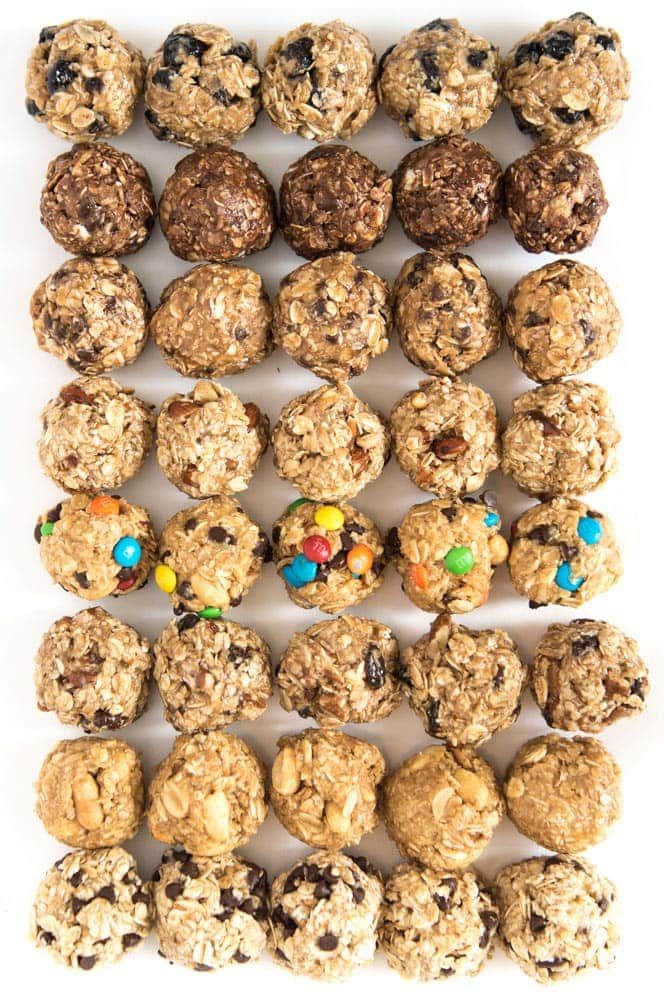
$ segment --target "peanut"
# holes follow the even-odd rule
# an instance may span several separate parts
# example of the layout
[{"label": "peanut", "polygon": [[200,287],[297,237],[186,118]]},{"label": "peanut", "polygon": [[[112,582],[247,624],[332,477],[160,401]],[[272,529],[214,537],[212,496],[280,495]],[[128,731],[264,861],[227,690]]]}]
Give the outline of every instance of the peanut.
[{"label": "peanut", "polygon": [[457,786],[457,791],[462,800],[478,809],[482,809],[487,804],[489,796],[489,791],[484,781],[472,771],[464,769],[458,769],[455,774],[455,778]]},{"label": "peanut", "polygon": [[203,804],[203,818],[204,826],[209,836],[220,843],[224,843],[228,840],[230,831],[230,809],[227,797],[222,790],[218,790],[206,798]]},{"label": "peanut", "polygon": [[182,784],[177,783],[172,778],[163,785],[161,792],[161,800],[168,814],[177,819],[181,819],[187,814],[189,807],[189,796],[187,788]]},{"label": "peanut", "polygon": [[286,746],[280,752],[275,759],[272,770],[272,782],[273,786],[278,793],[287,796],[294,794],[300,786],[300,777],[296,767],[295,752],[291,747]]},{"label": "peanut", "polygon": [[102,808],[98,800],[99,796],[99,791],[96,781],[90,773],[86,772],[74,778],[72,785],[72,794],[76,819],[85,830],[96,830],[102,825],[104,817]]}]

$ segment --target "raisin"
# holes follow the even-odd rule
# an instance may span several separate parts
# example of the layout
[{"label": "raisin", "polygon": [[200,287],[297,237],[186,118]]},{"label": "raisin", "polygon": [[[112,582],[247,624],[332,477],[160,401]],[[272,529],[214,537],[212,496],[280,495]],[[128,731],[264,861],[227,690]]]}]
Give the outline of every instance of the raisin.
[{"label": "raisin", "polygon": [[385,662],[383,657],[378,651],[376,647],[371,647],[367,652],[364,659],[364,677],[366,685],[373,690],[377,690],[383,687],[385,683],[386,671]]},{"label": "raisin", "polygon": [[46,77],[46,84],[49,95],[58,91],[67,89],[73,82],[76,78],[77,72],[69,61],[60,59],[56,61],[49,67]]}]

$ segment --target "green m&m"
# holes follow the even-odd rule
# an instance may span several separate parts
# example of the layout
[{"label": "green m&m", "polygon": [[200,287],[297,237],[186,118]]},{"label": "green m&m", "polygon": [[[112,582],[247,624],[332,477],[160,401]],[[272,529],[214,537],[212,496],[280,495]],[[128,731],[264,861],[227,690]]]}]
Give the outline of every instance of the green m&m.
[{"label": "green m&m", "polygon": [[461,546],[450,549],[444,558],[444,564],[447,570],[454,575],[463,575],[469,572],[473,568],[475,561],[473,554],[470,548],[466,546]]},{"label": "green m&m", "polygon": [[53,534],[54,526],[53,522],[47,521],[42,523],[40,527],[40,533],[42,537],[50,536]]},{"label": "green m&m", "polygon": [[219,607],[208,606],[198,612],[198,616],[203,619],[210,620],[218,619],[222,617],[222,613]]}]

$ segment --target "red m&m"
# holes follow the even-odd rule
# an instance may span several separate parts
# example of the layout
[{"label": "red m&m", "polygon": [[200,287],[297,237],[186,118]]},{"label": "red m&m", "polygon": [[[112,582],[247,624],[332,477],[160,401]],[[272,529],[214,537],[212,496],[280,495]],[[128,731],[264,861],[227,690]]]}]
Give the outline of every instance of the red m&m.
[{"label": "red m&m", "polygon": [[304,540],[303,547],[303,552],[307,559],[313,562],[320,564],[327,562],[331,556],[331,547],[329,542],[325,537],[318,535],[311,535]]}]

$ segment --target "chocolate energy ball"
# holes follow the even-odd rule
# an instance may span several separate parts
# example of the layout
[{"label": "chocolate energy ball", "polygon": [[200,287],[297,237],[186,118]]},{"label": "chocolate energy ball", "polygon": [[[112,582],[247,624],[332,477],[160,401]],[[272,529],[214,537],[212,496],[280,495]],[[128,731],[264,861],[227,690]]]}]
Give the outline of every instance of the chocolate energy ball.
[{"label": "chocolate energy ball", "polygon": [[70,253],[88,256],[119,256],[137,252],[149,238],[156,216],[156,206],[150,179],[144,167],[129,154],[102,142],[82,143],[55,158],[49,165],[40,203],[41,221],[55,241]]},{"label": "chocolate energy ball", "polygon": [[222,262],[232,260],[265,249],[271,242],[276,225],[275,210],[276,199],[272,187],[256,164],[243,153],[223,147],[210,147],[190,154],[180,161],[164,186],[159,205],[160,224],[172,253],[185,260]]},{"label": "chocolate energy ball", "polygon": [[301,266],[283,279],[274,304],[273,336],[275,340],[297,363],[314,372],[318,377],[332,381],[343,381],[365,372],[371,359],[387,350],[391,320],[390,293],[388,284],[371,271],[357,264],[351,253],[334,253]]},{"label": "chocolate energy ball", "polygon": [[277,39],[266,52],[262,83],[262,104],[274,125],[285,133],[296,133],[305,138],[323,142],[337,138],[348,139],[364,126],[376,111],[376,58],[367,36],[338,19],[322,25],[304,24]]},{"label": "chocolate energy ball", "polygon": [[498,220],[503,210],[502,171],[497,160],[480,143],[461,137],[449,136],[417,148],[402,159],[394,174],[394,188],[395,210],[407,236],[425,249],[451,253],[486,236],[490,225]]},{"label": "chocolate energy ball", "polygon": [[71,141],[77,141],[118,135],[126,131],[131,124],[135,108],[143,89],[145,62],[139,49],[122,38],[115,29],[102,20],[76,20],[43,28],[28,61],[26,83],[26,109],[36,120],[45,124],[54,134]]},{"label": "chocolate energy ball", "polygon": [[613,127],[621,116],[624,102],[629,98],[630,70],[622,51],[619,35],[612,29],[600,27],[585,13],[577,13],[566,18],[548,22],[540,29],[523,37],[508,54],[503,65],[502,81],[503,91],[510,104],[518,128],[538,142],[554,141],[576,146],[583,145],[600,133]]},{"label": "chocolate energy ball", "polygon": [[186,146],[199,147],[237,141],[254,123],[260,107],[260,76],[254,43],[237,42],[226,29],[202,23],[188,24],[176,26],[149,61],[146,74],[145,115],[149,127],[158,139],[171,141]]},{"label": "chocolate energy ball", "polygon": [[313,149],[292,164],[283,176],[280,191],[280,225],[283,237],[296,253],[310,259],[335,251],[365,252],[380,241],[385,234],[392,206],[392,180],[368,158],[344,145],[327,145]]}]

